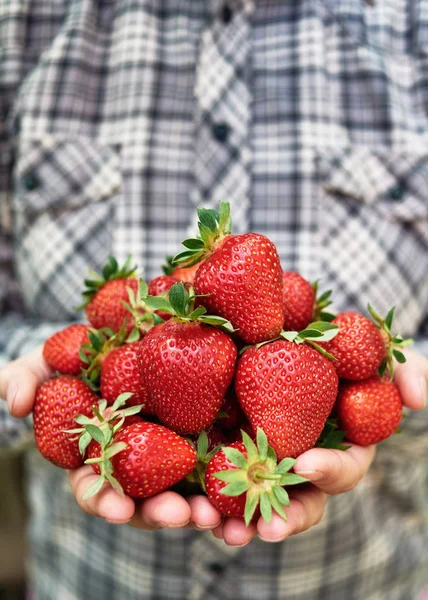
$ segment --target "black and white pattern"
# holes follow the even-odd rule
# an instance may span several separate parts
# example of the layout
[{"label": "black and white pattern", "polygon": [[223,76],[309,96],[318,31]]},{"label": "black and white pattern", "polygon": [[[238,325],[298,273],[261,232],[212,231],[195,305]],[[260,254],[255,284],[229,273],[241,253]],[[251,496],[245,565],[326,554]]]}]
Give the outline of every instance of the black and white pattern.
[{"label": "black and white pattern", "polygon": [[[36,1],[0,0],[0,10],[0,158],[0,301],[4,315],[0,321],[0,365],[28,350],[73,317],[80,283],[90,265],[98,270],[111,252],[122,262],[130,252],[147,279],[158,274],[165,255],[174,254],[195,223],[195,205],[216,206],[221,199],[230,200],[236,231],[253,230],[269,236],[278,247],[284,269],[293,269],[335,290],[334,307],[364,310],[369,300],[381,314],[397,303],[397,325],[405,334],[421,338],[420,348],[428,349],[422,338],[428,329],[428,6],[423,0],[255,0],[80,0]],[[174,599],[423,600],[421,589],[426,586],[428,527],[420,514],[426,503],[428,416],[425,411],[405,420],[402,435],[382,445],[368,477],[351,493],[330,499],[322,524],[277,546],[254,541],[244,549],[229,548],[208,534],[190,531],[143,532],[112,526],[81,514],[61,473],[31,457],[32,581],[39,599]],[[2,444],[18,444],[29,437],[29,423],[10,419],[0,404]],[[18,286],[26,310],[22,315],[15,295]]]}]

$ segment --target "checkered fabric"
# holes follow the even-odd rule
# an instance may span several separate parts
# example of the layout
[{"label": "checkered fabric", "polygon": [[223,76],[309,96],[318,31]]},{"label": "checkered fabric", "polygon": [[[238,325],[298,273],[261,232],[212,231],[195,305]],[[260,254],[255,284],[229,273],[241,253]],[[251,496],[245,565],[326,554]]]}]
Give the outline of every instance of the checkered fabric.
[{"label": "checkered fabric", "polygon": [[[164,255],[174,254],[195,223],[195,205],[216,206],[222,198],[231,201],[235,231],[254,230],[269,236],[277,246],[284,268],[321,281],[321,289],[334,288],[336,310],[352,307],[364,311],[369,300],[381,314],[397,304],[397,327],[403,334],[423,338],[428,326],[428,3],[421,0],[110,0],[32,0],[0,0],[0,199],[0,364],[23,353],[74,317],[81,284],[89,266],[99,270],[111,252],[122,262],[130,252],[147,279],[159,274]],[[32,514],[31,581],[39,600],[229,599],[238,600],[422,600],[428,577],[427,481],[428,413],[408,415],[401,435],[382,444],[372,469],[355,491],[330,499],[321,525],[275,546],[256,540],[244,548],[230,548],[208,534],[188,530],[145,532],[110,525],[82,514],[71,495],[62,472],[30,456],[29,485]],[[28,423],[9,418],[1,404],[0,437],[4,444],[20,443],[31,433]]]}]

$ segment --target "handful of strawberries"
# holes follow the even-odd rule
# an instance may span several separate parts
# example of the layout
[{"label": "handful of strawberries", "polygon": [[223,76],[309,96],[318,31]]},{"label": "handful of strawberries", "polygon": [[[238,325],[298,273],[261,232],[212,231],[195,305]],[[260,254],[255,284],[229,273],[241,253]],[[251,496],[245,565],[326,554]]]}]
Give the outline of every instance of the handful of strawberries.
[{"label": "handful of strawberries", "polygon": [[384,320],[369,306],[371,319],[354,311],[333,315],[328,312],[330,291],[317,298],[317,289],[295,272],[283,272],[275,245],[265,236],[254,233],[232,235],[229,205],[222,202],[219,211],[198,209],[200,236],[183,241],[185,250],[170,261],[168,272],[147,283],[138,277],[129,260],[121,269],[111,257],[101,275],[92,272],[83,293],[88,324],[74,324],[48,338],[44,347],[44,358],[57,375],[38,387],[33,411],[35,440],[42,455],[61,468],[74,469],[90,463],[99,477],[85,496],[97,494],[105,482],[133,498],[146,498],[172,487],[182,492],[198,490],[224,515],[245,518],[246,524],[261,514],[269,523],[273,509],[286,520],[285,506],[290,505],[286,487],[307,481],[292,471],[296,457],[314,446],[346,450],[345,440],[363,445],[375,444],[394,433],[402,417],[402,402],[393,378],[393,360],[405,362],[401,349],[410,342],[391,333],[393,308]]}]

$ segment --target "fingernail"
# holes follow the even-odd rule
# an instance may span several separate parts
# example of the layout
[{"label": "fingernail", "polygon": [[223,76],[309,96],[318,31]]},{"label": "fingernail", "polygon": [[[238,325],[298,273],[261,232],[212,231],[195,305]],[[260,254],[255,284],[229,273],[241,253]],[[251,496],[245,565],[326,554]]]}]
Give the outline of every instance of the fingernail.
[{"label": "fingernail", "polygon": [[294,472],[299,475],[306,478],[311,481],[317,481],[323,478],[324,477],[324,473],[320,471],[316,470],[297,471],[295,470]]},{"label": "fingernail", "polygon": [[162,522],[156,522],[156,524],[154,524],[160,528],[167,529],[176,529],[185,527],[190,522],[189,520],[185,522],[178,524],[174,524]]},{"label": "fingernail", "polygon": [[202,531],[214,529],[218,526],[219,526],[221,522],[221,518],[218,523],[214,524],[215,525],[202,526],[195,524],[194,525],[194,529]]},{"label": "fingernail", "polygon": [[17,396],[19,388],[19,387],[18,383],[14,385],[8,386],[6,397],[7,402],[9,411],[11,414],[12,412],[15,400]]},{"label": "fingernail", "polygon": [[125,520],[127,521],[121,520],[117,520],[105,518],[105,521],[108,523],[116,525],[124,525],[130,522],[131,519]]},{"label": "fingernail", "polygon": [[425,377],[421,377],[420,379],[420,383],[422,396],[422,406],[423,410],[426,406],[427,402],[427,383]]},{"label": "fingernail", "polygon": [[284,541],[289,536],[281,536],[280,538],[272,539],[268,539],[264,538],[259,535],[260,540],[267,543],[279,543]]}]

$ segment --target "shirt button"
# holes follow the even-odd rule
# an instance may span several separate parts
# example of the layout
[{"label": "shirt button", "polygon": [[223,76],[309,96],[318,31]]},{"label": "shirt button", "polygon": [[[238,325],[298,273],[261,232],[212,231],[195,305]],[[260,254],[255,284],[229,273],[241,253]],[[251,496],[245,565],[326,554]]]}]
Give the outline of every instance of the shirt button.
[{"label": "shirt button", "polygon": [[233,13],[229,5],[225,4],[222,9],[221,12],[221,19],[224,24],[229,24],[231,21],[233,17]]},{"label": "shirt button", "polygon": [[230,128],[228,124],[224,123],[218,123],[213,125],[212,131],[213,135],[218,141],[223,143],[227,141],[230,132]]},{"label": "shirt button", "polygon": [[209,563],[207,566],[208,569],[212,572],[219,575],[223,573],[224,572],[226,567],[220,563],[214,562],[213,563]]},{"label": "shirt button", "polygon": [[36,173],[32,172],[30,172],[23,176],[23,184],[24,188],[28,191],[32,191],[40,187],[40,180]]},{"label": "shirt button", "polygon": [[398,184],[390,189],[388,194],[390,199],[396,201],[398,201],[402,199],[405,193],[405,191],[404,187]]}]

